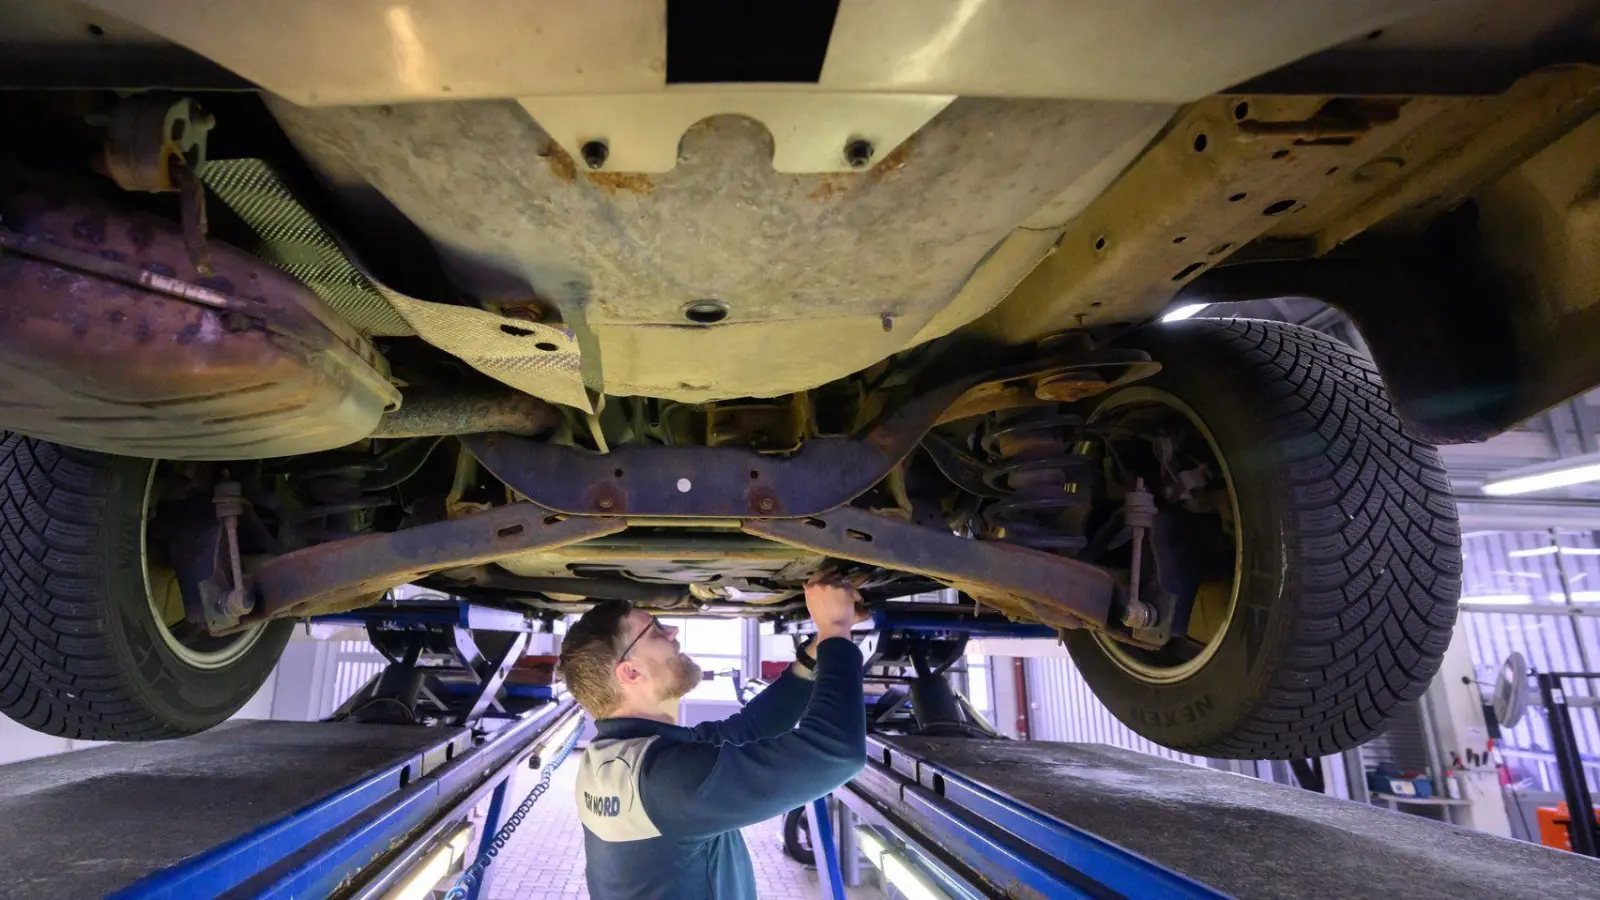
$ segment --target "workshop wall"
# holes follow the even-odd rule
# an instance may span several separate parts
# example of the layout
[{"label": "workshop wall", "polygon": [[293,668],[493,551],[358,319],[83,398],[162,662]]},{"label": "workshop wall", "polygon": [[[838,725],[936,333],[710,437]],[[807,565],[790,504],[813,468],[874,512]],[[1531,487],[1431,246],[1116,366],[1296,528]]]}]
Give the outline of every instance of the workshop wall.
[{"label": "workshop wall", "polygon": [[1204,758],[1168,749],[1139,736],[1121,722],[1099,701],[1069,658],[1037,658],[1026,660],[1026,682],[1030,739],[1042,741],[1103,743],[1193,764],[1206,765]]},{"label": "workshop wall", "polygon": [[[1541,671],[1600,671],[1600,553],[1593,531],[1556,531],[1563,552],[1556,554],[1551,532],[1469,532],[1465,537],[1463,616],[1477,680],[1486,692],[1494,683],[1503,661],[1514,651],[1522,654],[1531,668]],[[1545,791],[1560,790],[1546,722],[1538,707],[1531,707],[1519,725],[1505,729],[1500,748],[1514,777],[1527,788]],[[1600,789],[1600,709],[1573,708],[1571,720],[1591,786]],[[1594,696],[1598,684],[1572,679],[1564,684],[1569,696]]]}]

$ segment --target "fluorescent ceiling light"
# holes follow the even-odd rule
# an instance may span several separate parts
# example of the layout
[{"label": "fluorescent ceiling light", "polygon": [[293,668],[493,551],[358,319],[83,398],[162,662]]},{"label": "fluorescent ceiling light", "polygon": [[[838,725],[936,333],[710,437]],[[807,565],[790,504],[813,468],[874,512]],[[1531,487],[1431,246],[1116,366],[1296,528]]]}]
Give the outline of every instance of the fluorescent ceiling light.
[{"label": "fluorescent ceiling light", "polygon": [[[1512,558],[1528,558],[1555,555],[1558,548],[1552,545],[1530,549],[1523,549],[1508,552],[1507,557]],[[1579,556],[1600,556],[1600,548],[1567,547],[1563,546],[1559,548],[1562,555]]]},{"label": "fluorescent ceiling light", "polygon": [[1211,304],[1188,304],[1177,307],[1169,311],[1162,316],[1160,322],[1172,322],[1184,320],[1195,316]]},{"label": "fluorescent ceiling light", "polygon": [[1600,481],[1600,453],[1584,455],[1504,472],[1483,485],[1482,492],[1489,496],[1504,496],[1517,495]]},{"label": "fluorescent ceiling light", "polygon": [[[1461,602],[1479,606],[1506,605],[1521,605],[1535,603],[1535,596],[1528,594],[1496,594],[1492,595],[1461,596]],[[1572,602],[1577,603],[1593,603],[1600,602],[1600,590],[1571,591]],[[1549,604],[1556,612],[1561,607],[1566,605],[1566,595],[1561,592],[1548,592],[1544,598],[1545,603],[1536,603],[1541,607]]]},{"label": "fluorescent ceiling light", "polygon": [[1495,595],[1461,596],[1461,602],[1479,605],[1512,605],[1529,604],[1535,602],[1531,594],[1501,594]]}]

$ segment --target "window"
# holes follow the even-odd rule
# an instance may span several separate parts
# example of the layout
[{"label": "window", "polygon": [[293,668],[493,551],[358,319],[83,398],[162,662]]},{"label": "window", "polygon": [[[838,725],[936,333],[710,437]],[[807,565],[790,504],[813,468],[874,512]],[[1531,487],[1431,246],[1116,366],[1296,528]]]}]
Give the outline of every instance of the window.
[{"label": "window", "polygon": [[988,658],[975,649],[969,649],[965,657],[967,686],[967,697],[976,709],[987,719],[993,720],[991,697],[989,686]]},{"label": "window", "polygon": [[[705,672],[721,672],[742,667],[742,623],[735,619],[713,619],[698,617],[669,618],[664,616],[661,620],[663,625],[679,629],[678,640],[683,652],[688,653]],[[703,683],[688,695],[690,699],[736,701],[732,680],[726,677],[720,677]]]}]

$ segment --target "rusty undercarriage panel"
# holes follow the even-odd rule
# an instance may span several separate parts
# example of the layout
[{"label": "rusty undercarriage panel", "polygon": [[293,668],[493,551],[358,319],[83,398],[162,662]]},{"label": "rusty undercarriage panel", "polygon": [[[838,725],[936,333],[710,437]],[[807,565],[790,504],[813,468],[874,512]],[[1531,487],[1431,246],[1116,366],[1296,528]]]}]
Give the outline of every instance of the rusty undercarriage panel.
[{"label": "rusty undercarriage panel", "polygon": [[252,572],[260,618],[298,617],[348,607],[351,598],[369,597],[442,569],[486,563],[505,555],[556,548],[622,531],[627,525],[621,518],[568,518],[524,501],[463,518],[407,528],[396,532],[352,538],[298,550],[270,560]]},{"label": "rusty undercarriage panel", "polygon": [[744,532],[827,555],[938,579],[1014,617],[1064,628],[1105,627],[1114,603],[1124,591],[1107,571],[1093,565],[1021,546],[963,538],[952,533],[901,522],[852,507],[842,507],[819,516],[802,519],[746,521]]},{"label": "rusty undercarriage panel", "polygon": [[384,376],[385,364],[367,341],[334,315],[305,286],[239,250],[214,242],[208,248],[213,275],[196,272],[179,227],[165,220],[121,212],[44,187],[0,197],[0,427],[75,446],[123,455],[171,459],[256,459],[319,451],[345,445],[371,434],[386,409],[398,405],[400,395]]}]

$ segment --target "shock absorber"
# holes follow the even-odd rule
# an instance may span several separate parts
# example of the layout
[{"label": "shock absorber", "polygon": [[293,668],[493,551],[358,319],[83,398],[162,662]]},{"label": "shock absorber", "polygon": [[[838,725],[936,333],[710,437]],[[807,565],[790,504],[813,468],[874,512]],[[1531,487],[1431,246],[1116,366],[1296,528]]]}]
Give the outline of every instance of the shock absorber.
[{"label": "shock absorber", "polygon": [[981,513],[984,521],[998,537],[1030,547],[1071,554],[1086,546],[1086,523],[1100,475],[1100,462],[1090,454],[1091,445],[1082,438],[1084,418],[1050,408],[998,413],[979,444],[992,462],[983,477],[989,486],[1007,495],[990,503]]}]

